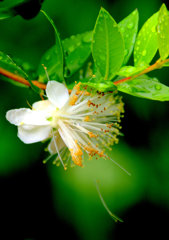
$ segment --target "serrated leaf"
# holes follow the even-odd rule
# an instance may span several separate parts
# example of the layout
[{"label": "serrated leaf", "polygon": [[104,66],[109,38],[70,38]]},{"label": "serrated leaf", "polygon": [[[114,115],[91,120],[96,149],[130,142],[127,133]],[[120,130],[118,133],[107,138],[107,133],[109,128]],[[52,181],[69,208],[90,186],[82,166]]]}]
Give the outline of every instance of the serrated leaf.
[{"label": "serrated leaf", "polygon": [[135,79],[127,81],[117,85],[117,90],[134,96],[148,99],[162,101],[169,101],[169,87],[161,83],[155,78],[150,78],[145,75],[144,75]]},{"label": "serrated leaf", "polygon": [[162,60],[166,59],[168,57],[169,53],[169,14],[167,9],[165,5],[166,4],[162,4],[162,5],[159,11],[158,21],[157,30],[158,41],[159,49],[160,56]]},{"label": "serrated leaf", "polygon": [[61,42],[58,31],[57,30],[52,19],[42,10],[41,11],[49,21],[53,27],[55,32],[55,45],[46,52],[42,57],[41,62],[40,60],[40,65],[38,69],[39,81],[42,82],[46,83],[48,80],[48,78],[44,69],[44,65],[47,70],[48,76],[49,74],[49,79],[52,80],[60,81],[60,82],[64,81],[63,70],[63,51]]},{"label": "serrated leaf", "polygon": [[146,21],[141,29],[138,34],[135,45],[134,50],[134,62],[135,66],[141,66],[149,64],[155,55],[157,51],[158,47],[157,35],[156,28],[158,20],[158,12],[154,14]]},{"label": "serrated leaf", "polygon": [[124,55],[123,65],[125,65],[128,61],[132,53],[134,46],[138,29],[138,21],[139,19],[138,10],[136,9],[129,15],[120,22],[118,23],[119,29],[121,32],[124,40],[124,44],[125,48]]},{"label": "serrated leaf", "polygon": [[65,63],[65,77],[70,77],[74,73],[81,68],[89,56],[91,52],[91,45],[92,35],[92,31],[84,33],[81,34],[75,35],[74,35],[69,38],[66,38],[66,39],[62,41],[63,49],[64,49]]},{"label": "serrated leaf", "polygon": [[105,80],[110,80],[114,77],[116,73],[120,68],[122,64],[124,57],[124,44],[122,36],[118,28],[118,26],[114,19],[111,16],[105,9],[101,8],[94,28],[92,46],[92,52],[94,60],[95,63],[102,76]]}]

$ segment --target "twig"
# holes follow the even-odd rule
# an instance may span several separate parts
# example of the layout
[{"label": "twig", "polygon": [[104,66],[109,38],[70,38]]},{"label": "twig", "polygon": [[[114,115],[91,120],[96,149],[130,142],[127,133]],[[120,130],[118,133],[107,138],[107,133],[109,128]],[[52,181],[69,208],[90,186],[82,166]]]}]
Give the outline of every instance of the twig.
[{"label": "twig", "polygon": [[[6,70],[2,68],[0,68],[0,74],[15,81],[30,87],[30,84],[28,80],[24,79],[24,78],[17,75]],[[45,90],[46,88],[46,84],[38,82],[39,81],[32,81],[33,84],[39,88]]]}]

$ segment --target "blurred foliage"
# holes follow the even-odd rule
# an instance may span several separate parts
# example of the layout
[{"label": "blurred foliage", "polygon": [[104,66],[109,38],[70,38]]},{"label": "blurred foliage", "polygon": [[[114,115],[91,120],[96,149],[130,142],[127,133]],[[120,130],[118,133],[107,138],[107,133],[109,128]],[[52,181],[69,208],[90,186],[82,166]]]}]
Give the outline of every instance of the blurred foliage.
[{"label": "blurred foliage", "polygon": [[[127,170],[131,172],[131,177],[116,166],[109,160],[91,160],[86,161],[84,168],[73,168],[66,171],[62,169],[53,167],[52,165],[48,165],[49,173],[51,177],[51,181],[53,186],[54,203],[57,211],[68,221],[70,221],[75,225],[81,239],[104,239],[107,231],[111,229],[113,223],[111,218],[108,218],[108,215],[105,210],[100,201],[98,194],[96,190],[95,181],[99,180],[100,189],[108,205],[113,212],[120,214],[122,210],[123,210],[140,200],[144,192],[146,184],[146,178],[147,172],[146,165],[142,162],[141,157],[138,153],[125,144],[121,143],[120,145],[115,146],[111,154],[111,158],[119,163]],[[107,224],[101,224],[105,222]]]},{"label": "blurred foliage", "polygon": [[[81,239],[107,239],[107,235],[111,228],[115,228],[116,226],[103,207],[98,196],[95,185],[95,180],[99,180],[100,184],[100,189],[105,200],[112,211],[123,218],[123,212],[130,207],[146,198],[159,205],[166,205],[166,212],[169,207],[169,195],[168,191],[169,185],[169,140],[168,136],[169,132],[168,121],[169,116],[168,103],[163,103],[142,99],[136,98],[122,94],[125,105],[125,116],[122,122],[124,137],[120,139],[120,143],[112,149],[112,158],[126,168],[132,174],[131,178],[124,173],[110,161],[104,160],[87,161],[84,168],[75,168],[65,171],[61,168],[56,168],[50,163],[46,164],[51,181],[53,196],[53,202],[55,206],[56,213],[61,215],[68,223],[74,224]],[[158,0],[154,0],[147,2],[147,0],[140,1],[132,0],[105,1],[93,0],[80,1],[70,0],[60,1],[46,0],[43,4],[43,8],[55,22],[62,39],[66,38],[73,34],[77,34],[92,30],[99,11],[101,6],[108,10],[115,19],[119,22],[136,8],[140,11],[139,30],[142,25],[152,14],[158,10],[162,2]],[[9,175],[13,172],[19,171],[30,166],[32,162],[37,161],[43,148],[42,144],[24,145],[16,136],[16,127],[9,124],[5,118],[6,111],[13,108],[27,107],[27,101],[31,104],[39,98],[33,95],[28,88],[18,88],[7,83],[1,82],[0,95],[0,104],[1,108],[0,123],[1,138],[0,139],[0,176]],[[0,22],[1,35],[0,42],[0,50],[12,57],[24,59],[25,65],[29,67],[29,62],[36,70],[42,56],[48,48],[52,47],[55,41],[54,34],[51,27],[42,14],[38,14],[36,17],[28,21],[18,16],[10,20],[10,18]],[[168,84],[168,69],[161,69],[163,70],[153,72],[152,77],[160,77],[163,83]],[[0,7],[4,6],[7,1],[0,2]],[[130,59],[130,63],[133,64],[133,59]]]}]

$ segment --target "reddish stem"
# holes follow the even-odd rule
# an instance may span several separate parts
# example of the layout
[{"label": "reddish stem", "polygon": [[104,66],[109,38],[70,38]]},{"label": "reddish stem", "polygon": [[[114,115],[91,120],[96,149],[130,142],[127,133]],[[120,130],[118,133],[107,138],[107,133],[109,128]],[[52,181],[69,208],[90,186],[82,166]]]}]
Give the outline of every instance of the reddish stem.
[{"label": "reddish stem", "polygon": [[[14,74],[15,73],[12,73],[2,68],[0,68],[0,74],[15,81],[23,84],[30,87],[30,84],[28,80],[24,79],[24,78]],[[46,84],[41,83],[37,81],[32,81],[33,84],[39,88],[45,90],[46,88]]]}]

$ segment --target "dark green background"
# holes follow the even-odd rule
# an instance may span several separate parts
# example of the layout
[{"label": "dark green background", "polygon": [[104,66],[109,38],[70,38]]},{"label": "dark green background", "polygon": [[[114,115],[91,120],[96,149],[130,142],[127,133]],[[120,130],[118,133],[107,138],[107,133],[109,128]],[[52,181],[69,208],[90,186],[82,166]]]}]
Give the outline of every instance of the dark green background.
[{"label": "dark green background", "polygon": [[[30,145],[26,145],[17,138],[17,128],[6,121],[5,116],[7,110],[22,107],[28,107],[27,100],[30,104],[39,99],[31,90],[15,86],[1,81],[0,96],[0,206],[0,217],[1,221],[0,232],[0,239],[10,239],[10,235],[17,239],[68,239],[97,240],[122,239],[126,238],[135,239],[141,238],[151,239],[160,234],[163,240],[168,232],[169,200],[169,130],[168,122],[169,116],[169,102],[158,102],[136,98],[123,94],[123,100],[125,104],[125,115],[122,121],[122,131],[125,136],[120,138],[120,142],[112,150],[111,157],[131,172],[132,176],[128,176],[110,161],[101,160],[93,161],[86,161],[84,169],[78,167],[64,171],[61,167],[57,168],[50,163],[43,165],[44,152],[45,144],[39,143]],[[157,0],[148,1],[144,0],[140,1],[132,0],[123,1],[73,0],[46,0],[42,7],[54,21],[62,39],[72,35],[93,29],[101,5],[109,11],[117,22],[121,20],[137,7],[140,14],[139,28],[154,13],[160,8],[162,2]],[[41,13],[34,18],[28,21],[19,16],[0,21],[0,49],[12,57],[19,58],[30,63],[36,69],[42,55],[54,42],[54,35],[52,27]],[[100,189],[110,209],[125,221],[116,225],[107,213],[100,201],[95,185],[97,179],[100,183]],[[161,82],[169,86],[169,70],[165,68],[149,74],[158,77]],[[0,7],[6,6],[11,1],[5,0],[0,3]]]}]

